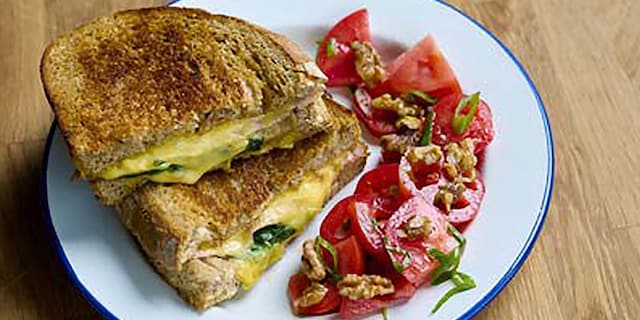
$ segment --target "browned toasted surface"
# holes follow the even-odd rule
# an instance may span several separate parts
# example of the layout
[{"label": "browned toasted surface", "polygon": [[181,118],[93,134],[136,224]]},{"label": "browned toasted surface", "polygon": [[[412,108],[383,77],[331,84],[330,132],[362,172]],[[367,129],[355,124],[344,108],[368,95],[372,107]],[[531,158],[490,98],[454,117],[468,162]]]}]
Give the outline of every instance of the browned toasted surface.
[{"label": "browned toasted surface", "polygon": [[149,184],[141,188],[122,202],[117,208],[124,223],[138,239],[148,255],[164,261],[167,268],[178,268],[180,264],[191,258],[200,243],[222,241],[248,225],[262,210],[269,200],[279,193],[299,183],[306,172],[316,170],[348,151],[362,145],[359,126],[355,117],[333,101],[328,106],[334,120],[334,127],[328,131],[299,142],[293,150],[278,150],[256,158],[234,162],[231,173],[215,172],[206,175],[194,185],[171,185]]},{"label": "browned toasted surface", "polygon": [[171,135],[192,133],[225,120],[236,119],[260,114],[320,93],[322,86],[321,81],[306,72],[304,65],[309,60],[295,45],[284,38],[236,18],[212,14],[196,9],[160,7],[126,11],[94,20],[57,39],[44,53],[41,65],[42,80],[49,100],[52,105],[77,167],[84,176],[93,176],[110,164],[132,155],[160,142]]}]

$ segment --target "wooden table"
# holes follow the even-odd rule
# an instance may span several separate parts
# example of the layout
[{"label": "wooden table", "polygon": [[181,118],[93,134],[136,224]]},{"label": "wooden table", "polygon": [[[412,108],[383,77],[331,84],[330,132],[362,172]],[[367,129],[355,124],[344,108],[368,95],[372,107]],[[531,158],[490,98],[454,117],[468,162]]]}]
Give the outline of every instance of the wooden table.
[{"label": "wooden table", "polygon": [[[523,62],[540,90],[551,119],[555,140],[557,165],[554,197],[545,227],[532,254],[518,275],[501,294],[478,318],[483,319],[639,319],[640,312],[640,159],[640,1],[636,0],[457,0],[453,3],[478,19],[507,44]],[[99,317],[72,285],[56,255],[45,230],[37,199],[43,143],[53,117],[42,92],[38,74],[39,58],[46,45],[56,36],[85,20],[119,9],[162,4],[159,0],[61,1],[35,1],[7,0],[0,11],[0,106],[3,118],[0,124],[0,286],[0,319],[90,319]]]}]

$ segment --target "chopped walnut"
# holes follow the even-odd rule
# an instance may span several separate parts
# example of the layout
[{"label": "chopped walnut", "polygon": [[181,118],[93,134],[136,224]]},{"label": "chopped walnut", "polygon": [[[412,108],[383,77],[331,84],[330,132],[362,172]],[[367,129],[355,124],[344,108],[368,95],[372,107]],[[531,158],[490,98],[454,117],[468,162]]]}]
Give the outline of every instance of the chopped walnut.
[{"label": "chopped walnut", "polygon": [[403,134],[391,134],[385,135],[380,138],[380,143],[384,151],[395,152],[400,154],[404,154],[408,149],[416,145],[420,140],[421,133],[418,131],[414,131],[409,133]]},{"label": "chopped walnut", "polygon": [[395,126],[396,128],[400,128],[405,127],[412,130],[416,130],[420,129],[422,125],[422,121],[418,118],[410,116],[402,116],[395,122]]},{"label": "chopped walnut", "polygon": [[407,221],[405,227],[405,232],[409,238],[414,239],[423,236],[428,236],[431,232],[431,222],[427,217],[421,216],[416,215]]},{"label": "chopped walnut", "polygon": [[406,155],[407,159],[411,164],[415,164],[421,162],[427,165],[431,165],[439,162],[443,158],[443,154],[441,148],[436,145],[429,145],[412,148],[410,148]]},{"label": "chopped walnut", "polygon": [[411,116],[415,117],[420,115],[422,110],[419,106],[405,102],[404,100],[398,98],[394,98],[389,94],[384,94],[372,100],[371,104],[374,108],[382,110],[386,110],[395,112],[399,117],[407,116]]},{"label": "chopped walnut", "polygon": [[361,77],[368,87],[372,87],[385,79],[385,71],[382,63],[380,57],[373,46],[368,42],[351,42],[351,47],[356,57],[355,65],[357,73]]},{"label": "chopped walnut", "polygon": [[308,307],[320,303],[324,298],[328,292],[328,288],[318,282],[312,282],[308,287],[304,289],[301,297],[297,299],[294,303],[301,307]]},{"label": "chopped walnut", "polygon": [[344,278],[337,283],[340,295],[345,296],[353,300],[365,298],[366,300],[376,296],[384,295],[394,293],[395,289],[391,280],[377,275],[363,275],[347,274]]},{"label": "chopped walnut", "polygon": [[320,281],[326,277],[326,273],[323,261],[315,249],[313,240],[306,240],[303,245],[302,266],[302,270],[305,275],[311,280]]},{"label": "chopped walnut", "polygon": [[462,182],[456,182],[454,183],[448,183],[440,187],[440,190],[436,194],[434,200],[434,204],[439,205],[444,208],[445,212],[451,212],[451,207],[462,195],[466,188]]},{"label": "chopped walnut", "polygon": [[447,145],[444,148],[447,154],[446,157],[446,161],[444,168],[450,178],[454,179],[462,178],[464,182],[472,182],[475,178],[475,167],[477,164],[477,158],[474,153],[477,140],[467,138],[460,142],[460,144],[454,142]]}]

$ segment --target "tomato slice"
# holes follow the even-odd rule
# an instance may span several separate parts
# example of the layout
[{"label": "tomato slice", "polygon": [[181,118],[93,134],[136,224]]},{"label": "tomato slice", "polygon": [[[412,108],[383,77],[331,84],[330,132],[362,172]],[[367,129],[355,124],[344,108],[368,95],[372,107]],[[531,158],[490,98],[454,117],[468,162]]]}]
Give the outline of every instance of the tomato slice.
[{"label": "tomato slice", "polygon": [[435,184],[439,182],[441,177],[440,166],[439,164],[432,168],[428,168],[427,170],[417,171],[409,162],[406,157],[402,156],[400,160],[399,169],[399,175],[401,192],[407,197],[409,197],[421,194],[420,190],[429,185]]},{"label": "tomato slice", "polygon": [[381,91],[391,92],[397,95],[408,92],[412,90],[418,90],[425,92],[434,97],[440,98],[452,93],[461,93],[461,88],[453,71],[432,36],[427,36],[410,49],[394,60],[387,68],[388,79],[385,83],[381,84],[382,89],[375,89],[376,95]]},{"label": "tomato slice", "polygon": [[[416,196],[404,203],[390,218],[385,227],[385,235],[388,240],[388,246],[387,251],[394,264],[402,267],[402,275],[410,282],[417,287],[427,282],[431,273],[437,266],[440,263],[426,252],[431,248],[436,248],[444,253],[448,253],[455,248],[458,244],[454,237],[448,233],[448,223],[446,219],[440,212],[440,210],[419,196]],[[401,237],[401,231],[405,230],[406,223],[415,216],[421,216],[426,218],[430,222],[431,230],[429,234],[422,237],[417,237],[413,239],[408,237]]]},{"label": "tomato slice", "polygon": [[[366,9],[361,9],[352,13],[338,22],[328,33],[320,44],[316,59],[318,65],[328,78],[327,86],[343,86],[356,85],[362,82],[361,78],[357,73],[355,67],[355,56],[350,47],[351,43],[356,41],[363,42],[371,42],[368,13]],[[332,37],[336,41],[335,52],[330,57],[327,53],[327,45]]]},{"label": "tomato slice", "polygon": [[399,172],[399,168],[398,164],[383,164],[363,175],[356,188],[355,194],[359,194],[372,197],[374,202],[373,205],[376,212],[375,217],[379,220],[386,220],[406,199],[400,189]]},{"label": "tomato slice", "polygon": [[352,206],[353,200],[353,196],[350,196],[339,201],[332,209],[322,222],[320,228],[320,236],[330,243],[334,245],[347,238],[351,235],[351,223],[349,217],[350,206]]},{"label": "tomato slice", "polygon": [[456,93],[447,96],[440,100],[434,107],[435,117],[432,129],[432,143],[443,146],[453,142],[459,142],[467,138],[479,139],[475,149],[476,154],[480,153],[490,144],[493,139],[494,134],[491,110],[487,103],[481,100],[478,106],[477,112],[467,128],[461,135],[455,133],[451,123],[457,107],[459,103],[465,96],[461,93]]},{"label": "tomato slice", "polygon": [[350,211],[350,221],[352,221],[352,234],[354,234],[360,246],[369,254],[376,257],[380,260],[386,258],[386,253],[384,249],[382,230],[374,224],[374,219],[376,219],[376,211],[373,206],[374,198],[367,196],[358,194],[354,196],[354,201]]},{"label": "tomato slice", "polygon": [[407,301],[415,294],[416,288],[408,281],[401,276],[396,272],[391,273],[378,273],[392,280],[395,290],[394,294],[383,296],[375,297],[371,299],[362,299],[352,300],[348,298],[343,298],[341,303],[339,317],[345,319],[362,316],[378,312],[383,308],[387,308]]},{"label": "tomato slice", "polygon": [[[363,250],[354,236],[351,236],[346,239],[338,243],[334,246],[337,252],[338,262],[338,274],[344,275],[349,274],[363,274],[365,270],[365,255]],[[327,259],[326,254],[323,258]]]},{"label": "tomato slice", "polygon": [[294,303],[297,299],[301,297],[305,288],[311,283],[304,274],[299,273],[290,277],[288,285],[288,292],[293,310],[296,315],[321,315],[331,313],[339,309],[341,298],[335,285],[331,284],[324,284],[329,290],[321,302],[315,305],[304,307],[299,306]]},{"label": "tomato slice", "polygon": [[395,133],[397,129],[394,124],[394,116],[383,112],[376,112],[371,106],[371,96],[362,88],[357,88],[355,91],[353,96],[354,100],[354,106],[353,110],[357,117],[365,126],[372,135],[379,138],[380,137],[387,134]]},{"label": "tomato slice", "polygon": [[[479,172],[476,169],[476,180],[471,184],[467,184],[466,189],[462,195],[462,199],[453,204],[452,209],[449,213],[444,212],[443,208],[439,208],[441,214],[445,216],[447,220],[459,230],[463,230],[467,223],[473,220],[479,212],[485,193],[485,187],[483,179]],[[428,202],[433,203],[436,194],[441,186],[448,182],[447,178],[442,177],[438,183],[423,188],[420,192],[421,196]]]}]

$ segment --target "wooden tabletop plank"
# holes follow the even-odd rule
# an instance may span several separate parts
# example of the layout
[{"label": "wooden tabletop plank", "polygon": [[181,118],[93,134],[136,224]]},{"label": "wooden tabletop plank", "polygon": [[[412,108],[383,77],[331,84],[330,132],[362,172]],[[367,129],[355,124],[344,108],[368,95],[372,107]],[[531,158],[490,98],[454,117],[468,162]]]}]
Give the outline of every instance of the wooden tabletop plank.
[{"label": "wooden tabletop plank", "polygon": [[[478,318],[483,319],[638,319],[640,315],[640,208],[640,127],[638,121],[640,114],[640,0],[602,0],[456,0],[451,2],[484,24],[510,47],[526,68],[540,91],[551,120],[556,150],[555,190],[546,225],[530,257],[515,278]],[[3,118],[0,122],[0,223],[0,319],[93,319],[99,317],[70,282],[48,237],[37,201],[42,149],[52,118],[39,81],[38,66],[42,51],[54,37],[89,19],[121,9],[164,4],[155,0],[61,1],[36,0],[30,1],[7,0],[0,11],[0,108]]]}]

